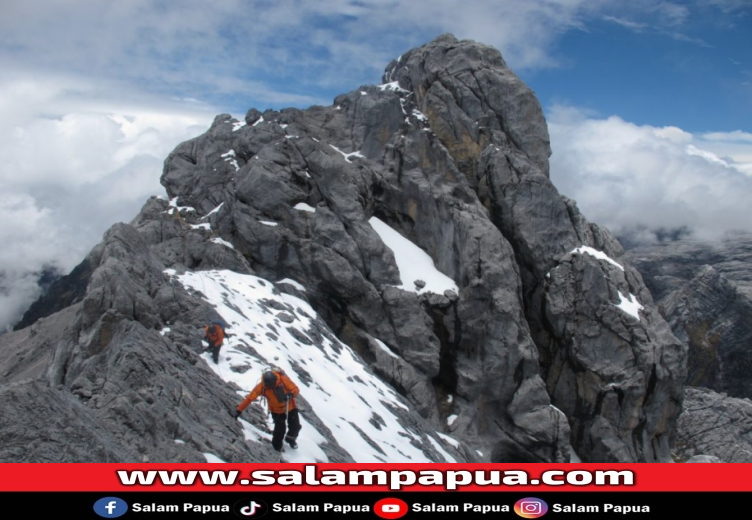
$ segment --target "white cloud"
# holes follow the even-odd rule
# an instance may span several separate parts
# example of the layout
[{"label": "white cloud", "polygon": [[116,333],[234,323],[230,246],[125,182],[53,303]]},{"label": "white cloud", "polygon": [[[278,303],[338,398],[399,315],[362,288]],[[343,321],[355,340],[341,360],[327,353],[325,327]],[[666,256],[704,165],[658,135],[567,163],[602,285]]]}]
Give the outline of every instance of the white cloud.
[{"label": "white cloud", "polygon": [[0,249],[0,327],[0,332],[20,319],[23,311],[39,294],[37,279],[39,273],[60,255],[65,255],[68,250],[56,232],[56,223],[50,210],[39,207],[32,196],[0,185],[3,195],[0,199],[0,213],[2,217],[2,227],[0,227],[0,240],[6,246]]},{"label": "white cloud", "polygon": [[676,3],[664,1],[654,2],[653,8],[658,14],[664,23],[673,26],[679,26],[684,24],[687,20],[690,14],[690,10],[687,6]]},{"label": "white cloud", "polygon": [[616,24],[635,31],[640,32],[648,26],[645,23],[635,22],[627,19],[610,16],[604,16],[603,19]]},{"label": "white cloud", "polygon": [[0,83],[0,122],[0,154],[4,159],[0,166],[0,212],[3,216],[0,241],[12,245],[0,250],[0,274],[2,278],[0,313],[0,332],[13,325],[39,293],[35,276],[47,267],[55,267],[66,273],[79,263],[113,223],[132,219],[150,195],[164,195],[159,179],[165,157],[179,143],[206,130],[216,112],[194,107],[181,109],[180,104],[143,98],[142,103],[97,100],[91,105],[84,100],[92,87],[61,76],[57,81],[11,80]]},{"label": "white cloud", "polygon": [[296,89],[296,82],[280,83],[271,78],[284,76],[309,85],[357,85],[365,78],[375,81],[391,58],[442,33],[451,31],[461,38],[471,38],[500,48],[513,68],[555,65],[550,53],[552,42],[565,31],[585,26],[581,18],[604,7],[585,0],[509,0],[502,2],[467,0],[459,10],[456,0],[435,0],[429,10],[422,4],[406,0],[393,0],[387,9],[381,0],[314,2],[296,2],[288,0],[266,3],[231,0],[210,3],[190,0],[173,5],[145,0],[128,2],[104,3],[91,0],[70,3],[42,0],[30,4],[16,0],[6,0],[0,29],[12,52],[6,52],[0,62],[8,71],[20,68],[65,71],[98,78],[119,78],[135,84],[148,82],[154,91],[183,93],[179,97],[202,98],[220,93],[248,96],[261,101],[282,103],[311,104],[318,95]]},{"label": "white cloud", "polygon": [[0,318],[5,326],[0,327],[0,334],[6,332],[5,328],[12,325],[20,319],[25,308],[19,307],[19,302],[26,302],[26,306],[39,296],[38,276],[34,273],[27,271],[9,271],[0,275]]},{"label": "white cloud", "polygon": [[[648,0],[633,0],[619,4],[605,4],[602,19],[608,22],[619,25],[637,33],[652,33],[674,40],[693,44],[708,48],[713,48],[710,44],[701,38],[691,36],[683,31],[691,31],[693,22],[708,15],[701,12],[701,5],[708,0],[695,0],[695,2],[681,4],[675,2]],[[720,9],[728,14],[728,9]]]},{"label": "white cloud", "polygon": [[700,0],[704,3],[708,3],[718,8],[727,13],[740,13],[752,11],[752,6],[748,0]]},{"label": "white cloud", "polygon": [[[570,107],[554,107],[548,117],[552,144],[551,177],[560,192],[574,199],[586,218],[618,233],[643,227],[673,229],[687,227],[701,238],[716,238],[725,232],[738,229],[752,231],[752,217],[747,208],[752,195],[752,177],[745,175],[751,163],[742,162],[752,153],[752,143],[736,144],[737,157],[720,158],[708,145],[719,147],[734,144],[722,140],[723,134],[714,134],[712,140],[702,135],[694,135],[674,127],[660,128],[636,125],[615,116],[603,119],[580,113]],[[744,133],[734,132],[727,135],[739,138]]]},{"label": "white cloud", "polygon": [[5,183],[26,185],[30,184],[61,183],[71,186],[79,186],[90,182],[94,182],[111,170],[114,156],[124,138],[119,125],[111,118],[103,114],[87,114],[77,113],[64,115],[61,119],[33,119],[23,126],[16,126],[12,137],[0,144],[0,151],[14,169],[2,168],[7,172],[1,177]]},{"label": "white cloud", "polygon": [[697,140],[700,146],[706,151],[713,154],[720,160],[743,172],[752,178],[752,134],[747,132],[737,131],[730,132],[719,132],[705,133],[698,136]]},{"label": "white cloud", "polygon": [[670,126],[671,127],[653,128],[651,129],[654,135],[659,138],[662,139],[679,144],[686,144],[692,142],[693,138],[692,134],[676,127]]},{"label": "white cloud", "polygon": [[733,142],[752,143],[752,133],[737,131],[730,132],[711,132],[702,134],[702,138],[709,141]]},{"label": "white cloud", "polygon": [[662,34],[672,39],[683,42],[696,44],[697,45],[708,48],[714,47],[702,39],[689,36],[683,33],[672,31],[662,31]]}]

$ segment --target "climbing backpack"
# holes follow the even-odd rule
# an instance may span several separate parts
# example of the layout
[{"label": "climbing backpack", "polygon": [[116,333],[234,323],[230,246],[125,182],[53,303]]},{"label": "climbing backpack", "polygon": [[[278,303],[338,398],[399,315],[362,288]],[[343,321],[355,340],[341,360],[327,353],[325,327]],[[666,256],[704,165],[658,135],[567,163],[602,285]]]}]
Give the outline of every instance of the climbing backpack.
[{"label": "climbing backpack", "polygon": [[286,399],[287,392],[285,388],[281,383],[281,378],[284,374],[284,371],[280,367],[272,366],[269,370],[265,372],[264,376],[269,372],[271,372],[277,375],[275,382],[275,386],[270,386],[267,382],[265,377],[262,377],[264,381],[264,386],[269,389],[271,389],[277,399],[280,403],[284,403]]},{"label": "climbing backpack", "polygon": [[210,321],[210,325],[215,325],[219,326],[222,330],[224,333],[227,327],[225,322],[219,319],[213,319]]}]

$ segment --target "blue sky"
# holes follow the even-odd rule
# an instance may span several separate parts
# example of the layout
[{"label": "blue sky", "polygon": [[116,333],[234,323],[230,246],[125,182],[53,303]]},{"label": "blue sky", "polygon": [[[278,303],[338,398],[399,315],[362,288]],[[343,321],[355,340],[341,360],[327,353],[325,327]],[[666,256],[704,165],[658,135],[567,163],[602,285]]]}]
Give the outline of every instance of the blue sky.
[{"label": "blue sky", "polygon": [[39,292],[35,277],[45,265],[67,272],[78,264],[112,223],[131,220],[149,196],[166,194],[158,182],[165,156],[180,142],[204,133],[216,114],[229,113],[241,117],[247,110],[331,104],[336,95],[378,82],[391,59],[446,32],[498,48],[509,66],[532,88],[544,106],[552,142],[551,179],[560,191],[575,200],[587,218],[618,232],[640,228],[644,240],[651,241],[657,228],[686,227],[702,238],[715,238],[732,229],[752,230],[747,204],[752,197],[752,3],[748,0],[491,0],[375,1],[137,0],[126,1],[3,0],[0,10],[0,187],[1,241],[14,246],[0,250],[0,331],[15,321]]},{"label": "blue sky", "polygon": [[656,126],[676,126],[690,132],[724,131],[730,128],[749,132],[752,127],[752,4],[747,1],[747,8],[728,12],[700,3],[687,3],[686,17],[679,23],[639,12],[621,19],[607,14],[588,22],[586,28],[570,31],[563,35],[552,50],[557,66],[520,71],[520,75],[536,92],[545,106],[565,103],[589,109],[603,116],[617,114],[628,121]]}]

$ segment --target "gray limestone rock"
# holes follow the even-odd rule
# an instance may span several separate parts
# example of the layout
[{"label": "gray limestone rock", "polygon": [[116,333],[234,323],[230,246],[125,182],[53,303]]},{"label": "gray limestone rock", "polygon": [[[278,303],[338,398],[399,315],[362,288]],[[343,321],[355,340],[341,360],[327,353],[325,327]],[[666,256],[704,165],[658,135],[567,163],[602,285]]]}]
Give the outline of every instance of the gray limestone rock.
[{"label": "gray limestone rock", "polygon": [[733,284],[711,266],[703,266],[696,271],[694,277],[681,288],[671,293],[659,303],[676,336],[689,347],[687,384],[691,386],[704,387],[736,397],[752,398],[752,317],[752,301]]},{"label": "gray limestone rock", "polygon": [[752,401],[746,398],[742,399],[735,398],[703,388],[685,387],[684,409],[678,424],[677,437],[674,449],[674,458],[681,462],[699,462],[695,458],[699,456],[713,457],[712,462],[737,463],[752,463]]}]

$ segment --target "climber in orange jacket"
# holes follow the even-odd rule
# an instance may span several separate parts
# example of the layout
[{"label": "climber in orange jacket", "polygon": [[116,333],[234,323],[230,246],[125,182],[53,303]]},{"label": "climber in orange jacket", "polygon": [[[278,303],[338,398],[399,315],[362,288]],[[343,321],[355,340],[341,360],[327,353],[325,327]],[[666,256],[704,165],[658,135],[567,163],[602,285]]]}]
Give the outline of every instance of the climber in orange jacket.
[{"label": "climber in orange jacket", "polygon": [[205,327],[205,334],[204,338],[209,345],[205,350],[211,352],[212,358],[215,364],[218,364],[219,356],[219,352],[224,342],[225,337],[225,333],[222,326],[213,321]]},{"label": "climber in orange jacket", "polygon": [[277,452],[282,451],[283,437],[292,449],[297,449],[297,444],[296,440],[301,428],[299,413],[295,397],[299,395],[299,388],[281,369],[275,368],[264,372],[262,379],[237,407],[235,414],[236,419],[254,401],[262,395],[266,400],[268,408],[274,420],[274,428],[272,438],[272,446]]}]

